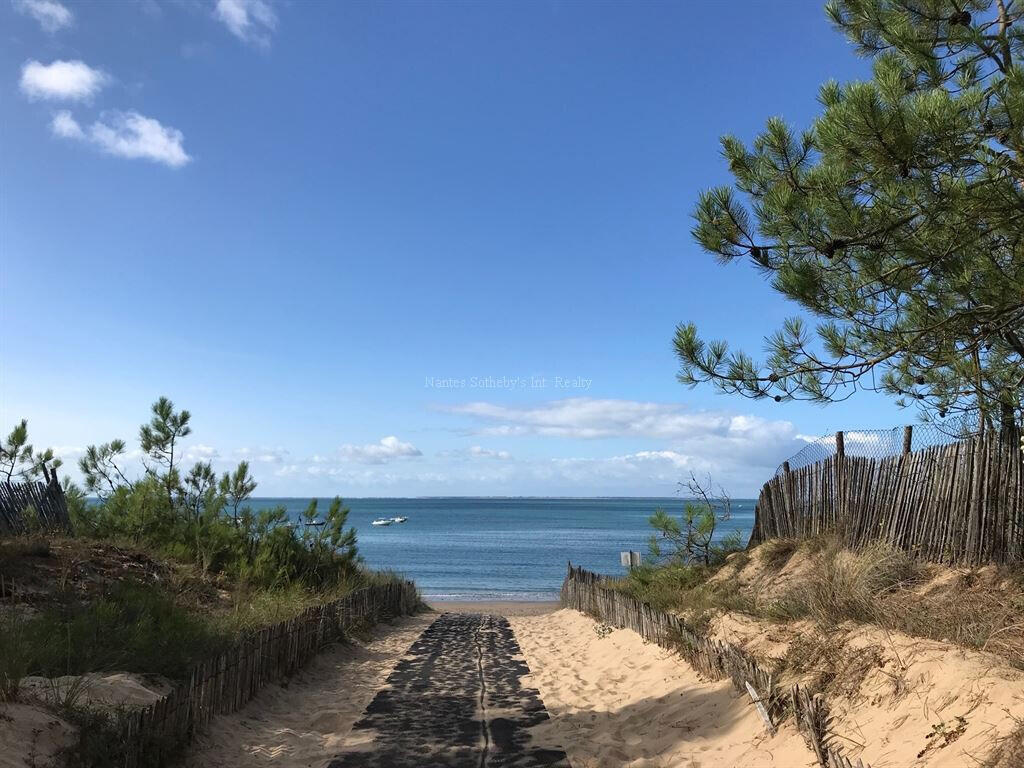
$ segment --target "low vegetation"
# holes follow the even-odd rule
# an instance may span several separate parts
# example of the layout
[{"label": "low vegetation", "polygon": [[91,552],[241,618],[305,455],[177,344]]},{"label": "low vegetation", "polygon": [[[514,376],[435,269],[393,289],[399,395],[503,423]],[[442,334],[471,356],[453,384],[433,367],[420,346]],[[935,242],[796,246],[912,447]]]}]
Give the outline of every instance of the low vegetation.
[{"label": "low vegetation", "polygon": [[[368,572],[360,563],[355,530],[347,525],[348,510],[338,497],[324,507],[313,500],[296,520],[284,507],[255,509],[250,499],[257,487],[246,462],[218,476],[207,460],[183,467],[184,439],[191,434],[191,414],[160,397],[138,435],[141,473],[131,472],[127,443],[119,439],[87,448],[79,464],[85,488],[62,480],[75,534],[73,538],[40,529],[27,514],[28,531],[0,541],[0,703],[24,696],[20,683],[27,675],[50,678],[116,670],[158,677],[171,682],[182,680],[192,665],[225,649],[245,632],[291,618],[310,606],[342,597],[354,588],[398,578],[395,574]],[[69,765],[107,765],[125,712],[120,709],[97,711],[78,703],[77,685],[50,705],[65,719],[79,726],[81,742],[67,755]],[[37,451],[29,444],[27,423],[22,420],[0,445],[0,480],[54,480],[61,465],[51,450]]]},{"label": "low vegetation", "polygon": [[[878,545],[857,553],[844,549],[834,537],[820,537],[806,541],[772,540],[755,549],[726,555],[716,567],[671,560],[638,568],[615,585],[661,609],[679,612],[695,627],[706,627],[715,615],[732,612],[775,622],[811,621],[826,635],[848,622],[875,625],[891,631],[958,644],[965,647],[997,653],[1024,670],[1024,572],[1020,568],[989,566],[973,569],[953,569],[916,560],[910,554]],[[826,654],[827,649],[816,648],[812,655]],[[794,663],[799,663],[799,647],[795,647]]]},{"label": "low vegetation", "polygon": [[[728,589],[709,585],[709,578],[731,557],[742,556],[741,536],[738,531],[722,534],[722,530],[731,519],[731,498],[720,486],[715,492],[711,478],[701,481],[691,474],[689,479],[679,484],[679,489],[692,498],[684,502],[681,514],[677,517],[661,507],[648,519],[654,531],[649,541],[649,556],[641,566],[631,568],[628,578],[614,585],[661,610],[674,610],[680,606],[679,600],[684,598],[688,606],[704,605],[708,607],[725,605],[729,601]],[[743,600],[739,594],[731,594],[738,600]]]},{"label": "low vegetation", "polygon": [[233,634],[230,621],[193,612],[176,602],[174,596],[157,586],[127,579],[112,585],[98,598],[88,602],[67,601],[48,607],[30,618],[14,611],[4,616],[0,625],[0,695],[8,698],[16,694],[19,679],[31,674],[52,677],[102,670],[123,670],[155,674],[172,679],[181,679],[192,664],[223,649],[230,641]]}]

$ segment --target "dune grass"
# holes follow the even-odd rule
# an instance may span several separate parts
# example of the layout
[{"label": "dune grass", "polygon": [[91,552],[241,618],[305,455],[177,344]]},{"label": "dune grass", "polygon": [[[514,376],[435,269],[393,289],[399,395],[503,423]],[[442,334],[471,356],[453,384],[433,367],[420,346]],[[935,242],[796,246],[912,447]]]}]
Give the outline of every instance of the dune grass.
[{"label": "dune grass", "polygon": [[[713,578],[719,568],[673,564],[639,567],[627,578],[612,582],[612,587],[625,591],[659,609],[678,612],[694,627],[706,626],[715,614],[735,612],[780,623],[808,619],[828,632],[846,622],[875,625],[889,630],[997,653],[1019,668],[1024,669],[1024,567],[1008,567],[952,570],[917,560],[911,554],[878,544],[856,553],[843,548],[837,539],[826,536],[802,541],[781,539],[769,541],[752,550],[732,555],[723,567],[732,569],[730,578]],[[799,553],[804,559],[798,576],[787,587],[764,598],[761,590]],[[743,583],[734,576],[754,560],[761,570],[753,583]]]}]

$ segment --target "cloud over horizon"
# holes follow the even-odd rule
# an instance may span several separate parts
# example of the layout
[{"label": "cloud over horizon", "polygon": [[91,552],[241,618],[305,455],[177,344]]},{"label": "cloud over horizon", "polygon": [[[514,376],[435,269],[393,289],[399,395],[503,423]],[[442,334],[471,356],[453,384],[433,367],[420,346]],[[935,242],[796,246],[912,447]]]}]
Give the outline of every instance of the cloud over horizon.
[{"label": "cloud over horizon", "polygon": [[617,399],[566,398],[523,407],[506,406],[480,401],[438,408],[442,411],[471,417],[482,424],[470,433],[503,436],[535,435],[539,436],[584,439],[639,437],[664,439],[690,438],[697,434],[723,437],[740,436],[751,433],[783,435],[788,439],[797,435],[795,428],[788,420],[769,421],[760,417],[713,411],[690,411],[680,404],[647,402]]},{"label": "cloud over horizon", "polygon": [[[477,402],[443,409],[476,421],[452,444],[431,442],[421,447],[394,435],[363,443],[351,442],[318,454],[279,446],[219,447],[217,442],[185,445],[182,455],[186,462],[210,460],[218,471],[230,470],[239,459],[249,459],[263,495],[403,495],[672,496],[691,473],[703,480],[709,475],[735,497],[753,496],[781,462],[808,444],[809,438],[788,421],[722,411],[690,411],[680,404],[608,399],[569,398],[519,406]],[[466,434],[497,429],[502,433],[477,442]],[[138,463],[137,450],[124,458],[134,472]],[[61,449],[69,460],[79,449]],[[509,441],[514,439],[521,448],[510,450]],[[851,432],[851,444],[860,437]]]},{"label": "cloud over horizon", "polygon": [[422,456],[422,452],[409,442],[403,442],[395,436],[386,436],[376,443],[362,445],[346,444],[339,449],[338,454],[343,460],[369,464],[382,464],[396,459]]}]

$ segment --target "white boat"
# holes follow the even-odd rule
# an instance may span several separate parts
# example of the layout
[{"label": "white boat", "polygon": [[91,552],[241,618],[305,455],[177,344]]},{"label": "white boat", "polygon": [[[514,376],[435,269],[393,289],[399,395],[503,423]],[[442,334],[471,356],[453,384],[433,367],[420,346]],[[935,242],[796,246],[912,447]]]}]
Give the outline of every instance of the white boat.
[{"label": "white boat", "polygon": [[386,526],[391,525],[394,521],[391,519],[380,518],[375,520],[370,523],[374,526]]},{"label": "white boat", "polygon": [[392,521],[396,523],[402,523],[406,522],[408,518],[403,516],[400,516],[392,518]]}]

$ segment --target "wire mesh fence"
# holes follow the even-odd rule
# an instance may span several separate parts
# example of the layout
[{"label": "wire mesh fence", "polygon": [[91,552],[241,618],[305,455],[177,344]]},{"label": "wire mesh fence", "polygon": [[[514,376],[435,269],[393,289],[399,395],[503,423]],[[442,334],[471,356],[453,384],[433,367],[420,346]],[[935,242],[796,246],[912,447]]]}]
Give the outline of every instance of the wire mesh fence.
[{"label": "wire mesh fence", "polygon": [[[949,424],[923,423],[887,429],[843,430],[844,452],[846,456],[881,459],[902,454],[907,451],[918,451],[935,446],[946,445],[977,435],[977,429],[969,423]],[[787,463],[790,470],[796,470],[822,461],[837,454],[837,435],[833,433],[819,438],[809,443],[777,468],[776,475],[782,474]],[[906,444],[909,430],[909,446]]]},{"label": "wire mesh fence", "polygon": [[1003,428],[957,439],[946,431],[915,427],[892,430],[849,431],[836,433],[834,439],[818,441],[796,458],[807,463],[794,467],[789,463],[764,485],[758,499],[750,542],[754,544],[773,538],[805,538],[824,534],[837,535],[845,547],[858,550],[877,542],[927,560],[957,565],[1024,562],[1024,463],[1020,428],[1008,424]]}]

